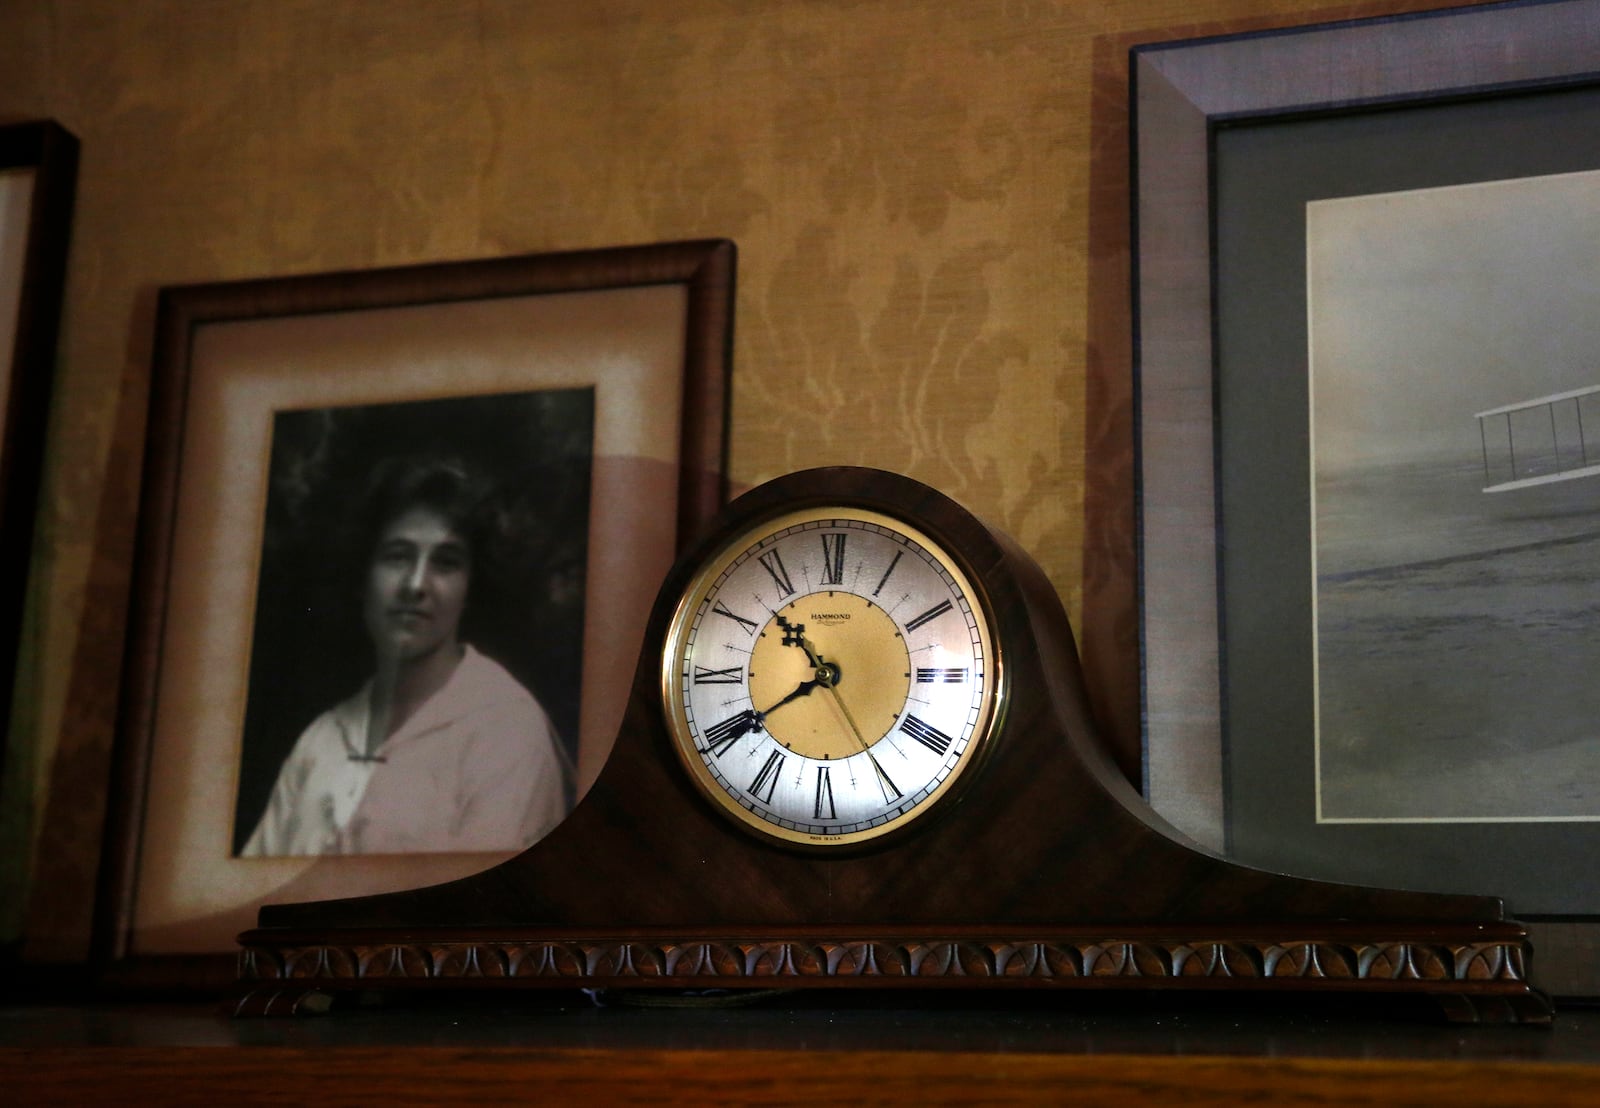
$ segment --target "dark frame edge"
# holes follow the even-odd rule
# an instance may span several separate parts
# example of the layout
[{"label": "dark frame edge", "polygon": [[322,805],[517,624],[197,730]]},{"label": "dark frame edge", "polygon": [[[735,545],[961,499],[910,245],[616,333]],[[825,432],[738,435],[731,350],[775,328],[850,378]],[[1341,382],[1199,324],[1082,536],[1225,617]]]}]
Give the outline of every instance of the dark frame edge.
[{"label": "dark frame edge", "polygon": [[[7,393],[0,435],[0,562],[0,711],[7,735],[0,749],[0,786],[9,790],[8,778],[18,770],[12,759],[10,724],[16,701],[18,673],[45,466],[49,420],[60,354],[60,333],[64,316],[80,153],[79,139],[53,118],[0,125],[0,169],[33,169],[14,338],[4,387]],[[26,903],[33,867],[24,858],[13,893]],[[18,954],[27,929],[19,910]],[[34,839],[25,834],[20,846],[29,851]]]},{"label": "dark frame edge", "polygon": [[112,764],[97,881],[89,960],[92,980],[107,988],[131,977],[126,966],[140,848],[165,613],[168,575],[175,524],[178,465],[187,405],[189,370],[187,354],[194,327],[206,318],[187,289],[165,287],[158,292],[143,462]]}]

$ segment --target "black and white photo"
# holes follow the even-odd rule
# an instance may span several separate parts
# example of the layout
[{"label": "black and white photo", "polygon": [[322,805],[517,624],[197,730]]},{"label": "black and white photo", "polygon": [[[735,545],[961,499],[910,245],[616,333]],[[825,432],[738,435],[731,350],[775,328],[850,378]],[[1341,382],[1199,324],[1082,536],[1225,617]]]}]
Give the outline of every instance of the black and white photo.
[{"label": "black and white photo", "polygon": [[241,856],[494,851],[524,849],[560,821],[574,792],[581,667],[582,607],[592,443],[593,389],[575,389],[280,413],[276,417],[234,844]]}]

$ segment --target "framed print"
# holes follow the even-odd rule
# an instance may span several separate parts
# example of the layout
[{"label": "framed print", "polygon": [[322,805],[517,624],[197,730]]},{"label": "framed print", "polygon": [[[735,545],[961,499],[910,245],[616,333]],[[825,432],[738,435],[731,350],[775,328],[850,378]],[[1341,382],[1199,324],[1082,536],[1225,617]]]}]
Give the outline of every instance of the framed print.
[{"label": "framed print", "polygon": [[1136,147],[1138,408],[1146,789],[1154,805],[1192,836],[1253,865],[1359,883],[1498,895],[1533,928],[1546,987],[1563,994],[1600,991],[1590,919],[1600,911],[1600,882],[1585,861],[1600,852],[1600,743],[1591,674],[1600,483],[1587,473],[1596,420],[1592,296],[1600,239],[1600,70],[1586,46],[1600,29],[1600,3],[1562,0],[1479,7],[1141,48],[1132,55]]},{"label": "framed print", "polygon": [[723,503],[734,248],[716,240],[165,289],[160,297],[148,454],[99,948],[116,973],[166,975],[175,957],[225,953],[265,901],[322,899],[427,885],[484,869],[543,837],[579,799],[610,751],[653,593],[681,543]]},{"label": "framed print", "polygon": [[[74,136],[53,121],[42,121],[0,126],[0,720],[10,721],[31,563],[49,404],[54,376],[76,181],[78,145]],[[0,876],[0,903],[17,906],[0,914],[0,944],[15,939],[26,884],[25,867],[31,853],[34,775],[31,737],[7,726],[4,748],[0,748],[0,857],[5,859]]]}]

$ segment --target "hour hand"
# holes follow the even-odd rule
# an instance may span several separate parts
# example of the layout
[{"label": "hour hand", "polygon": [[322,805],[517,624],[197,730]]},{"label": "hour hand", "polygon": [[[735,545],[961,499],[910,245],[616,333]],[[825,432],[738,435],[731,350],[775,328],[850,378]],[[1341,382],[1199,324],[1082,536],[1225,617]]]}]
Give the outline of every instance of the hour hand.
[{"label": "hour hand", "polygon": [[819,686],[820,680],[815,676],[811,679],[803,682],[794,690],[787,695],[758,714],[763,717],[774,711],[778,708],[810,693]]}]

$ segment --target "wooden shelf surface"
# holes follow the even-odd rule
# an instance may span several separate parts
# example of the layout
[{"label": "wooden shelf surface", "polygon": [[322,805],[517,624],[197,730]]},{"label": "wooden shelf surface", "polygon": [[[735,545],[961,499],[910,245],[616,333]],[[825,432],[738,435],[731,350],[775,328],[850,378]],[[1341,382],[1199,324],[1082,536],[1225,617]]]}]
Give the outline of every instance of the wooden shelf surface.
[{"label": "wooden shelf surface", "polygon": [[1069,1091],[1075,1104],[1237,1104],[1254,1100],[1288,1104],[1549,1105],[1600,1103],[1600,1008],[1563,1008],[1552,1027],[1447,1025],[1426,1005],[1154,997],[997,999],[860,994],[844,998],[783,994],[736,1006],[726,997],[562,994],[388,998],[374,1005],[346,1002],[322,1017],[232,1019],[216,1003],[31,1003],[0,1006],[0,1055],[11,1103],[214,1102],[223,1094],[236,1103],[508,1102],[537,1094],[545,1103],[788,1103],[917,1104],[1059,1102]]}]

